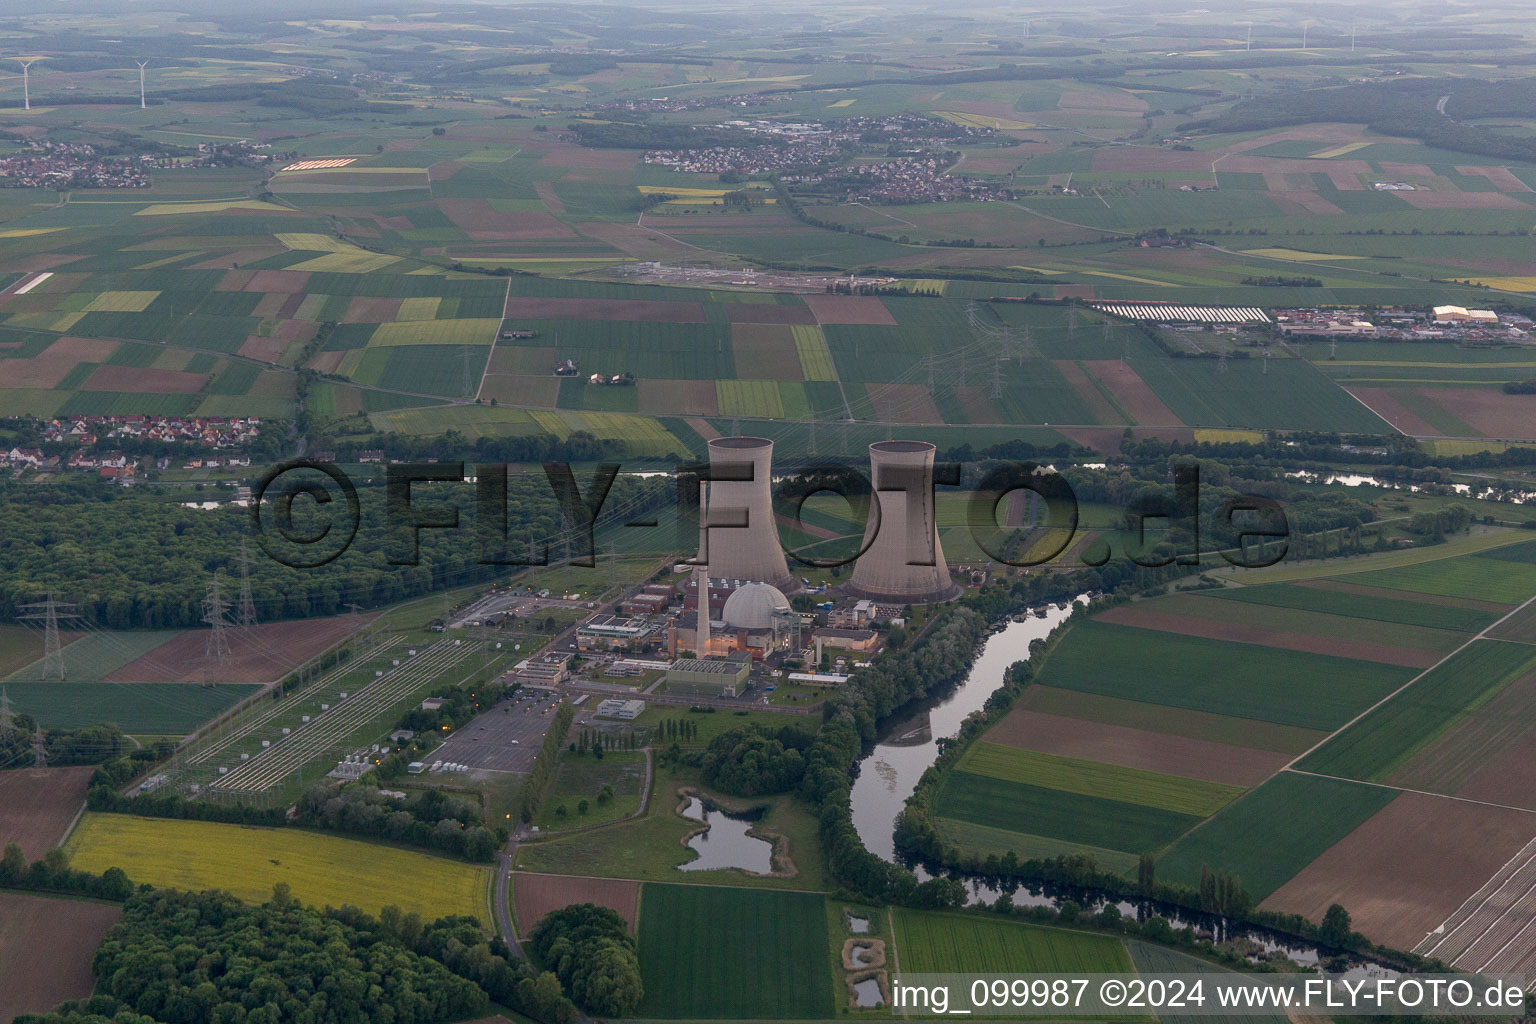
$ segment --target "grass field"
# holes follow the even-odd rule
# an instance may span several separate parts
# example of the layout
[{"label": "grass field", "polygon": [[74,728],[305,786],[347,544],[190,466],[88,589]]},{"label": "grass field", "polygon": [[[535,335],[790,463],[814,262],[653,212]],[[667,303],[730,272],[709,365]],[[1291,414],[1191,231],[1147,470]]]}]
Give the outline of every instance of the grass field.
[{"label": "grass field", "polygon": [[1411,677],[1411,670],[1367,662],[1191,637],[1091,621],[1076,626],[1054,653],[1040,681],[1050,686],[1310,729],[1333,729]]},{"label": "grass field", "polygon": [[1310,587],[1271,585],[1214,591],[1202,596],[1280,608],[1296,609],[1338,616],[1437,629],[1477,632],[1497,620],[1494,614],[1476,609],[1424,604],[1410,600],[1339,592]]},{"label": "grass field", "polygon": [[[1352,584],[1386,586],[1365,580],[1362,574],[1380,570],[1416,567],[1466,555],[1474,555],[1528,539],[1522,532],[1500,529],[1453,538],[1441,544],[1369,555],[1352,559],[1343,564],[1336,561],[1312,561],[1295,564],[1282,563],[1276,567],[1254,570],[1235,570],[1238,579],[1247,584],[1290,582],[1337,577]],[[1484,600],[1496,600],[1489,597],[1480,597]]]},{"label": "grass field", "polygon": [[215,823],[143,818],[121,815],[87,814],[66,845],[74,868],[94,872],[120,866],[134,882],[197,891],[219,887],[253,904],[270,898],[274,884],[287,881],[298,900],[317,906],[354,905],[373,915],[390,903],[430,921],[445,915],[460,914],[488,920],[489,869],[421,853],[294,829],[261,829]]},{"label": "grass field", "polygon": [[824,896],[812,893],[779,893],[730,888],[647,883],[642,889],[637,945],[646,995],[636,1013],[641,1017],[677,1019],[744,1019],[825,1018],[833,1015],[832,980],[826,952],[829,943]]},{"label": "grass field", "polygon": [[1536,646],[1481,639],[1464,649],[1304,759],[1298,766],[1308,771],[1368,781],[1380,781],[1441,732],[1491,697],[1495,692],[1536,664]]},{"label": "grass field", "polygon": [[937,912],[898,907],[892,910],[899,970],[905,973],[1129,973],[1133,967],[1122,941],[1109,936],[1032,925],[969,913]]},{"label": "grass field", "polygon": [[15,710],[34,716],[45,728],[76,728],[112,721],[132,735],[185,735],[251,693],[256,686],[231,684],[208,688],[180,683],[134,683],[20,682],[12,680],[5,684]]},{"label": "grass field", "polygon": [[[544,829],[556,829],[580,827],[621,819],[634,813],[639,808],[641,784],[644,778],[644,753],[637,751],[608,751],[602,759],[562,751],[555,784],[547,799],[540,806],[536,822]],[[615,795],[604,804],[597,799],[604,786],[611,786]],[[578,813],[579,801],[587,800],[587,814]],[[563,816],[557,812],[562,806],[566,812]]]},{"label": "grass field", "polygon": [[1198,885],[1203,865],[1239,875],[1242,887],[1260,901],[1398,795],[1396,790],[1284,771],[1235,802],[1174,845],[1154,866],[1160,881]]},{"label": "grass field", "polygon": [[941,816],[1020,833],[1062,840],[1069,843],[1134,853],[1156,850],[1166,846],[1200,821],[1200,817],[1122,801],[1089,796],[957,771],[949,772],[939,792],[936,813]]},{"label": "grass field", "polygon": [[1043,753],[981,740],[970,747],[959,763],[959,768],[972,774],[1093,797],[1114,800],[1204,817],[1211,815],[1244,791],[1239,787]]},{"label": "grass field", "polygon": [[1449,562],[1428,563],[1350,575],[1349,582],[1396,590],[1503,603],[1512,605],[1521,603],[1536,595],[1536,565],[1492,557],[1474,556]]}]

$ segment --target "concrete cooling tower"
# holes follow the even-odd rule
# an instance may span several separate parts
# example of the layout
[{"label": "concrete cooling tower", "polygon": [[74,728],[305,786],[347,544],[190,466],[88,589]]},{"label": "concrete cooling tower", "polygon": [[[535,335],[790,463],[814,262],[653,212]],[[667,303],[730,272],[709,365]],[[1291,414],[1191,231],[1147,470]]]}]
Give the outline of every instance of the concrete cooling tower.
[{"label": "concrete cooling tower", "polygon": [[[772,441],[761,437],[719,437],[708,443],[712,479],[701,494],[709,519],[707,559],[710,577],[767,582],[782,591],[799,589],[799,580],[790,574],[775,526],[772,503]],[[739,523],[745,513],[746,527],[719,525],[723,522]],[[750,473],[751,479],[721,479],[728,476],[742,477]]]},{"label": "concrete cooling tower", "polygon": [[952,582],[938,537],[933,490],[935,446],[926,442],[894,440],[871,444],[871,479],[881,511],[878,520],[871,515],[864,540],[867,550],[857,559],[847,592],[855,596],[895,604],[923,604],[953,600],[962,590]]}]

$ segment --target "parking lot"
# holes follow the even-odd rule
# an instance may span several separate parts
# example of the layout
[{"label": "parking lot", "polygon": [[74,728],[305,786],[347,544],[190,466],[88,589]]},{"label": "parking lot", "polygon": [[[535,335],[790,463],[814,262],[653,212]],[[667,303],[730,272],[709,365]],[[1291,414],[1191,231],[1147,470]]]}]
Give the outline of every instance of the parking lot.
[{"label": "parking lot", "polygon": [[524,773],[530,772],[558,702],[558,695],[540,690],[523,690],[456,731],[444,745],[431,753],[425,760],[429,767],[438,760],[468,765],[472,769]]}]

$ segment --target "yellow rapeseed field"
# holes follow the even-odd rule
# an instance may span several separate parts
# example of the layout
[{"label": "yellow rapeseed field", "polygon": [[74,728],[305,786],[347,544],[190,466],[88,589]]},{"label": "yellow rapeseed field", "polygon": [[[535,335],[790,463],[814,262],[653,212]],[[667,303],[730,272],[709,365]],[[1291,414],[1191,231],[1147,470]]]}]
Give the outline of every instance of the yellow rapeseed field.
[{"label": "yellow rapeseed field", "polygon": [[278,882],[288,882],[296,899],[315,906],[352,904],[373,915],[390,903],[429,920],[448,915],[467,915],[488,920],[489,869],[417,852],[301,830],[256,828],[225,824],[87,813],[66,846],[74,868],[97,873],[117,865],[135,882],[194,891],[218,888],[249,902],[265,902]]}]

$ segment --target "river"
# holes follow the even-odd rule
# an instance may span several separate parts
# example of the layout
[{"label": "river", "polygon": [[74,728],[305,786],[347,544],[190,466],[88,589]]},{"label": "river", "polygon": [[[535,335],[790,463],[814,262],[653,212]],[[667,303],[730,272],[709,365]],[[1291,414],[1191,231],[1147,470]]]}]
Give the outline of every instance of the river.
[{"label": "river", "polygon": [[1030,641],[1044,638],[1070,615],[1070,609],[1052,605],[1043,618],[1031,614],[1023,621],[1008,623],[1004,629],[988,636],[969,674],[959,685],[927,709],[915,708],[912,713],[899,713],[883,731],[870,753],[862,761],[851,794],[853,822],[867,849],[890,862],[895,860],[893,824],[926,768],[933,764],[938,754],[936,739],[956,736],[963,719],[983,706],[988,696],[1002,684],[1004,672],[1012,663],[1028,660]]}]

